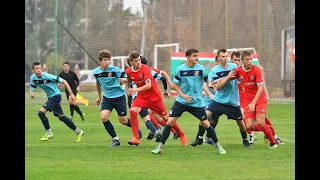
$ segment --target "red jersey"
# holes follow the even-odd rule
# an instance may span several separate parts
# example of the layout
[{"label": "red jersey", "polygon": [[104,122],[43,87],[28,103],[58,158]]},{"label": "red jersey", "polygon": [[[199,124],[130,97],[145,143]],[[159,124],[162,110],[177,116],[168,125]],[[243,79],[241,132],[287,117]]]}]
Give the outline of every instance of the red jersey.
[{"label": "red jersey", "polygon": [[[254,98],[258,90],[258,85],[264,83],[263,81],[261,69],[257,66],[256,65],[252,65],[252,68],[248,71],[244,70],[242,66],[238,66],[236,69],[236,73],[235,75],[238,79],[240,83],[240,86],[242,86],[244,90],[244,93],[239,96],[244,95],[244,97],[243,97],[246,104],[250,103]],[[263,91],[260,97],[257,102],[258,103],[263,103],[267,102],[266,94],[263,88]],[[239,95],[240,93],[240,88],[239,90]]]},{"label": "red jersey", "polygon": [[237,79],[239,93],[240,105],[242,107],[244,107],[246,105],[245,100],[244,88],[242,84],[241,85],[241,81]]},{"label": "red jersey", "polygon": [[140,69],[134,71],[132,67],[128,67],[126,70],[126,73],[129,78],[135,83],[138,88],[143,86],[145,85],[147,81],[151,81],[151,88],[147,90],[138,92],[138,95],[136,96],[140,96],[144,99],[146,99],[150,101],[157,101],[162,100],[162,95],[159,89],[156,81],[152,76],[150,68],[146,65],[142,64],[141,65]]},{"label": "red jersey", "polygon": [[150,69],[155,71],[156,73],[161,74],[161,70],[157,69],[153,67],[150,67]]}]

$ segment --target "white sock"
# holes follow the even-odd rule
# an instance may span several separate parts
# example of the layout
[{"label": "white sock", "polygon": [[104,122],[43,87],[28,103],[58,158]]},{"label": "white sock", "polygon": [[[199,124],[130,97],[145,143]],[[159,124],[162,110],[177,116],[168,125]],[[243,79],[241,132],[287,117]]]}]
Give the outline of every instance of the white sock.
[{"label": "white sock", "polygon": [[253,132],[249,135],[252,136],[254,135],[254,132]]},{"label": "white sock", "polygon": [[119,138],[117,136],[111,139],[114,141],[116,140],[119,141]]},{"label": "white sock", "polygon": [[276,134],[275,133],[274,137],[276,140],[278,138]]},{"label": "white sock", "polygon": [[77,126],[76,129],[73,131],[75,131],[77,135],[81,133],[81,131]]},{"label": "white sock", "polygon": [[200,136],[197,138],[202,139],[203,139],[203,136]]},{"label": "white sock", "polygon": [[47,130],[45,131],[49,134],[52,134],[51,128],[50,128]]}]

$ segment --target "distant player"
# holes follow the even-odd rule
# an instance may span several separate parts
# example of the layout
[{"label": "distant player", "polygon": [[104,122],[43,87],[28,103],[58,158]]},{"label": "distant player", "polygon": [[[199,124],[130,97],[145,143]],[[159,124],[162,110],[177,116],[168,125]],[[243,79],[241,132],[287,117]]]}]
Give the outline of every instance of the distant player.
[{"label": "distant player", "polygon": [[57,83],[63,83],[67,91],[69,92],[70,96],[69,100],[71,103],[75,103],[75,96],[72,91],[67,81],[57,76],[44,72],[42,72],[42,68],[40,62],[34,62],[32,65],[32,69],[34,73],[31,77],[30,82],[30,88],[29,93],[32,99],[36,98],[33,92],[38,86],[43,90],[44,90],[46,94],[48,99],[40,109],[38,115],[41,120],[44,127],[46,131],[45,135],[39,140],[43,141],[47,141],[49,139],[53,138],[53,134],[50,127],[49,121],[46,115],[45,115],[48,111],[53,112],[54,116],[58,117],[60,121],[64,123],[71,129],[76,132],[77,137],[76,142],[80,142],[83,135],[84,135],[84,131],[78,128],[71,119],[64,115],[62,108],[60,104],[62,98],[60,90],[57,87]]},{"label": "distant player", "polygon": [[[109,116],[113,109],[117,110],[118,118],[119,122],[124,125],[131,127],[130,119],[127,116],[127,112],[125,91],[121,85],[127,82],[126,76],[125,72],[118,67],[111,65],[111,53],[107,50],[102,50],[98,53],[100,64],[101,65],[93,70],[93,74],[96,79],[96,86],[98,94],[98,98],[96,100],[96,104],[99,105],[101,104],[100,111],[100,116],[106,131],[107,131],[112,138],[112,142],[110,146],[112,147],[120,145],[120,140],[116,133],[112,124],[110,121]],[[139,137],[142,137],[142,133],[139,129]],[[103,100],[102,98],[101,89],[103,89]]]},{"label": "distant player", "polygon": [[[178,94],[176,100],[172,106],[167,123],[162,133],[162,136],[160,140],[160,144],[155,149],[151,151],[154,154],[162,154],[163,152],[164,145],[169,136],[171,129],[173,125],[182,114],[187,111],[195,117],[200,120],[200,123],[207,131],[208,136],[214,141],[216,147],[219,154],[226,154],[226,152],[219,143],[214,128],[210,124],[207,118],[206,112],[202,105],[202,90],[203,82],[207,81],[208,77],[206,73],[203,65],[198,64],[198,49],[188,49],[185,53],[187,60],[187,62],[177,67],[173,82],[173,88]],[[182,138],[180,135],[180,139]]]},{"label": "distant player", "polygon": [[[168,120],[168,115],[164,106],[162,99],[162,95],[155,80],[152,76],[150,68],[147,65],[141,64],[140,54],[134,50],[129,53],[129,58],[131,66],[126,69],[126,73],[128,77],[128,86],[127,95],[132,95],[138,92],[137,96],[133,102],[130,109],[130,114],[132,129],[133,136],[134,136],[132,140],[128,140],[128,144],[133,145],[138,145],[141,143],[138,134],[138,126],[139,128],[137,116],[141,109],[147,108],[152,110],[155,114],[159,114],[164,120]],[[179,125],[175,124],[175,128],[179,135],[181,141],[184,146],[186,138],[183,132],[178,126]],[[132,80],[137,86],[137,88],[129,88]]]},{"label": "distant player", "polygon": [[[79,79],[76,73],[70,70],[70,66],[68,62],[64,62],[63,65],[63,71],[59,74],[59,78],[60,77],[66,80],[70,86],[71,89],[75,97],[80,90],[79,81]],[[72,120],[74,115],[74,111],[76,111],[80,116],[83,122],[85,120],[84,117],[84,116],[78,105],[69,103],[70,110],[71,116],[71,120]],[[69,99],[69,95],[70,95],[68,91],[66,89],[65,91],[67,99]]]}]

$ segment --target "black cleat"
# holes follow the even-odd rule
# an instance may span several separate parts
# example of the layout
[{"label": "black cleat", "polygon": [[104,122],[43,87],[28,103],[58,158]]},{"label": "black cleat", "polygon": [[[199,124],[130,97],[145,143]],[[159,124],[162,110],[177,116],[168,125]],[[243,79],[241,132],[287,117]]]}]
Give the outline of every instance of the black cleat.
[{"label": "black cleat", "polygon": [[147,137],[147,140],[152,140],[154,136],[154,133],[150,131]]},{"label": "black cleat", "polygon": [[201,145],[203,144],[203,139],[202,139],[199,138],[195,140],[190,143],[190,145],[196,147],[194,146]]},{"label": "black cleat", "polygon": [[174,133],[173,138],[173,140],[178,139],[179,136],[178,133]]},{"label": "black cleat", "polygon": [[243,141],[243,145],[247,147],[251,146],[250,145],[249,141],[246,139],[244,140]]}]

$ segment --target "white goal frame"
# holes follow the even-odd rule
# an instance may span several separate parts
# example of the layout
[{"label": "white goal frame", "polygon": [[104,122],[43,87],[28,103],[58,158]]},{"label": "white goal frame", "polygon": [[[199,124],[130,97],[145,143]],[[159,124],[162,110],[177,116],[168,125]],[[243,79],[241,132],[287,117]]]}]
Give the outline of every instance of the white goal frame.
[{"label": "white goal frame", "polygon": [[158,60],[158,48],[167,47],[175,47],[175,52],[179,52],[179,43],[172,43],[170,44],[155,44],[154,47],[154,68],[158,69],[157,68]]}]

